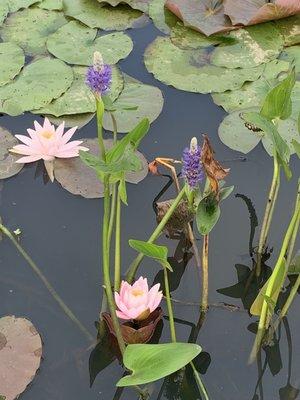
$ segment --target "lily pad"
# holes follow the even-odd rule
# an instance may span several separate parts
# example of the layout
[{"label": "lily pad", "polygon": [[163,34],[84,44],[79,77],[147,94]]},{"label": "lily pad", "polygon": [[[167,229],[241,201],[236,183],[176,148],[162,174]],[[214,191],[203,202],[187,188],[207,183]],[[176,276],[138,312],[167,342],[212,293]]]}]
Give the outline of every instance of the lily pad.
[{"label": "lily pad", "polygon": [[[142,119],[147,117],[151,123],[159,116],[162,110],[164,102],[163,95],[159,88],[144,84],[128,76],[124,76],[124,88],[118,99],[113,104],[116,108],[114,115],[117,122],[118,132],[121,133],[128,132],[134,128]],[[105,129],[112,131],[113,127],[110,115],[106,112],[104,115],[103,125]],[[126,109],[126,106],[138,107],[135,109]]]},{"label": "lily pad", "polygon": [[[228,147],[232,149],[246,154],[255,148],[261,140],[267,152],[272,156],[272,145],[269,139],[265,136],[263,132],[254,127],[248,125],[245,122],[240,111],[235,111],[224,118],[219,128],[219,136],[222,142]],[[293,139],[298,138],[299,141],[299,135],[296,121],[290,119],[290,120],[278,121],[278,131],[280,135],[286,142],[289,146],[292,154],[295,152],[291,143]],[[250,108],[243,111],[244,112],[253,111],[257,111],[257,109]]]},{"label": "lily pad", "polygon": [[109,4],[114,7],[119,5],[120,4],[127,4],[134,9],[136,9],[144,12],[148,12],[148,8],[151,0],[96,0],[101,3],[105,3]]},{"label": "lily pad", "polygon": [[38,8],[29,8],[10,15],[6,20],[1,30],[1,36],[4,42],[13,42],[20,46],[24,50],[27,55],[40,55],[47,54],[46,43],[47,38],[59,28],[68,22],[67,21],[62,12],[50,11]]},{"label": "lily pad", "polygon": [[172,27],[175,26],[179,19],[170,11],[165,7],[166,0],[152,0],[149,5],[149,15],[157,29],[166,34],[170,33]]},{"label": "lily pad", "polygon": [[183,50],[176,47],[167,37],[158,37],[149,46],[145,52],[144,59],[147,69],[159,80],[166,84],[174,86],[175,88],[187,91],[200,93],[223,92],[227,90],[239,89],[246,81],[255,81],[260,77],[264,69],[262,65],[253,68],[235,69],[231,69],[209,65],[207,60],[208,56],[205,50]]},{"label": "lily pad", "polygon": [[58,11],[63,10],[63,0],[43,0],[37,5],[40,9],[41,8],[48,10],[56,10]]},{"label": "lily pad", "polygon": [[13,43],[0,43],[0,87],[8,83],[19,73],[23,66],[25,62],[25,57],[22,49],[18,46]]},{"label": "lily pad", "polygon": [[100,28],[104,30],[122,30],[134,27],[137,27],[147,20],[146,16],[140,11],[136,10],[125,4],[121,4],[115,7],[108,5],[100,5],[97,0],[64,0],[64,11],[66,15],[75,18],[91,28]]},{"label": "lily pad", "polygon": [[41,0],[8,0],[10,11],[12,13],[24,8],[27,8],[34,4],[38,3]]},{"label": "lily pad", "polygon": [[89,113],[85,114],[67,115],[66,115],[58,117],[55,117],[51,115],[45,115],[45,117],[47,117],[51,123],[57,126],[58,126],[63,122],[65,123],[65,127],[70,127],[70,128],[74,127],[81,128],[89,123],[93,118],[95,114],[93,113]]},{"label": "lily pad", "polygon": [[283,19],[276,22],[276,26],[278,27],[282,34],[284,38],[284,42],[285,46],[292,46],[300,43],[300,15],[296,15],[289,18]]},{"label": "lily pad", "polygon": [[[24,165],[25,164],[15,163],[20,156],[14,154],[9,152],[9,149],[18,144],[18,140],[8,131],[0,127],[0,179],[5,179],[13,176],[20,172]],[[1,332],[1,327],[0,330]],[[0,357],[1,359],[1,354]],[[1,387],[1,382],[0,385]]]},{"label": "lily pad", "polygon": [[280,59],[283,60],[287,61],[294,64],[295,66],[295,68],[296,74],[300,74],[300,45],[296,45],[285,49],[280,55]]},{"label": "lily pad", "polygon": [[0,318],[0,394],[7,400],[14,400],[21,394],[32,381],[40,366],[42,353],[42,341],[40,336],[31,322],[24,318],[17,318],[14,316],[8,316]]},{"label": "lily pad", "polygon": [[34,109],[38,109],[48,104],[53,100],[61,96],[71,85],[73,81],[73,73],[72,68],[59,60],[47,58],[42,58],[27,65],[12,83],[0,87],[0,112],[15,116]]},{"label": "lily pad", "polygon": [[9,7],[8,0],[2,0],[0,6],[0,24],[2,24],[6,18],[9,13]]},{"label": "lily pad", "polygon": [[235,25],[251,25],[282,18],[299,13],[300,11],[300,3],[296,0],[277,0],[269,2],[265,0],[226,0],[224,4],[225,13],[229,16],[234,26]]},{"label": "lily pad", "polygon": [[218,32],[225,32],[233,29],[231,22],[228,16],[224,14],[223,1],[203,0],[167,0],[166,7],[176,15],[180,19],[183,21],[184,25],[203,33],[208,36]]},{"label": "lily pad", "polygon": [[275,59],[277,58],[283,47],[283,38],[278,29],[271,23],[267,23],[231,32],[230,36],[237,42],[231,45],[221,44],[213,51],[211,58],[212,64],[229,68],[250,68]]},{"label": "lily pad", "polygon": [[115,64],[120,60],[128,56],[133,48],[133,43],[129,36],[121,32],[112,33],[97,37],[97,29],[94,29],[87,27],[76,21],[72,21],[57,30],[54,34],[50,36],[47,42],[48,51],[58,58],[70,64],[83,65],[87,66],[93,64],[93,55],[95,51],[100,51],[106,64]]},{"label": "lily pad", "polygon": [[[85,82],[87,68],[78,66],[73,68],[74,78],[73,82],[70,88],[60,97],[44,107],[38,110],[33,111],[34,114],[50,114],[55,117],[78,114],[95,113],[96,109],[96,104],[94,95]],[[123,77],[119,69],[114,65],[112,77],[112,88],[109,96],[115,100],[119,95],[123,88]]]},{"label": "lily pad", "polygon": [[[55,159],[54,170],[55,179],[62,185],[62,187],[71,193],[76,195],[80,195],[86,198],[100,198],[104,196],[104,188],[102,182],[99,181],[94,170],[86,166],[79,157],[68,159]],[[148,163],[142,153],[136,151],[136,153],[142,162],[142,170],[132,173],[128,173],[125,178],[127,182],[137,184],[147,176],[148,172]],[[99,154],[98,138],[93,139],[88,139],[84,140],[83,145],[89,148],[91,153],[95,155]],[[105,140],[105,146],[107,149],[111,148],[113,141],[111,140]]]}]

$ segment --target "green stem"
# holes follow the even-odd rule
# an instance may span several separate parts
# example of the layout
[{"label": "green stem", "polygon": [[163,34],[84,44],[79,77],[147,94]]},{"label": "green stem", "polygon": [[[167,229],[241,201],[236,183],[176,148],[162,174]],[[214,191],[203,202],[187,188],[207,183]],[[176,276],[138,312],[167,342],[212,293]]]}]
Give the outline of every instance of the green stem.
[{"label": "green stem", "polygon": [[169,316],[169,320],[171,335],[171,339],[174,344],[176,341],[176,333],[175,328],[174,317],[171,299],[170,292],[169,284],[168,275],[166,267],[163,267],[164,271],[164,279],[165,293],[168,311]]},{"label": "green stem", "polygon": [[116,206],[117,196],[117,188],[116,184],[113,184],[112,189],[112,199],[110,211],[109,225],[108,232],[108,243],[110,249],[110,244],[113,230],[115,221]]},{"label": "green stem", "polygon": [[110,113],[111,117],[113,126],[113,140],[115,144],[117,141],[117,122],[113,113],[112,112]]},{"label": "green stem", "polygon": [[114,296],[113,295],[110,277],[109,254],[108,231],[109,225],[110,203],[109,177],[110,176],[105,176],[104,181],[104,204],[103,227],[103,241],[102,245],[103,249],[103,279],[109,308],[116,336],[121,353],[124,354],[125,346],[115,308]]},{"label": "green stem", "polygon": [[204,400],[209,400],[208,394],[204,385],[200,377],[198,372],[195,367],[193,362],[190,362],[190,364],[192,368],[197,385],[200,392],[203,396]]},{"label": "green stem", "polygon": [[46,287],[49,292],[67,316],[71,319],[91,342],[93,342],[94,338],[86,328],[82,324],[64,302],[59,295],[52,286],[36,264],[18,242],[13,235],[4,225],[0,224],[0,229],[11,241],[19,252],[27,262],[35,273],[43,283]]},{"label": "green stem", "polygon": [[[165,227],[171,217],[178,206],[180,202],[185,195],[185,188],[183,188],[177,196],[172,203],[172,204],[152,234],[148,240],[148,243],[153,243],[159,236]],[[138,255],[131,264],[127,272],[126,277],[127,281],[130,283],[132,282],[135,276],[137,270],[144,256],[141,252]]]},{"label": "green stem", "polygon": [[98,141],[101,157],[105,162],[106,160],[106,152],[104,144],[103,133],[103,122],[104,108],[104,104],[101,98],[102,97],[96,97],[96,103],[97,125]]},{"label": "green stem", "polygon": [[208,278],[209,272],[208,267],[209,267],[208,263],[209,247],[209,235],[204,235],[203,238],[202,262],[202,268],[203,272],[202,277],[202,296],[201,307],[201,311],[206,312],[208,308]]},{"label": "green stem", "polygon": [[116,291],[118,291],[120,287],[121,279],[121,198],[119,190],[118,191],[117,200],[116,219],[115,240],[115,274],[114,287]]},{"label": "green stem", "polygon": [[273,159],[274,161],[273,176],[272,181],[268,197],[268,200],[264,215],[263,222],[260,235],[257,258],[256,272],[256,276],[260,276],[261,272],[261,263],[263,252],[264,252],[271,223],[280,184],[280,166],[278,160],[277,154],[275,151]]}]

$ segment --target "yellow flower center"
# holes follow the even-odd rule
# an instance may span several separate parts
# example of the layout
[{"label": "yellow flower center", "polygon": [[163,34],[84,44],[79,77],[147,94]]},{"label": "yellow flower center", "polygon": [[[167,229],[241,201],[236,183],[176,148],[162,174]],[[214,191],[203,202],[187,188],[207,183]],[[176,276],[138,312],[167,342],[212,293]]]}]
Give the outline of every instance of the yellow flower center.
[{"label": "yellow flower center", "polygon": [[45,131],[41,132],[41,135],[46,139],[51,139],[53,137],[54,133],[53,131]]},{"label": "yellow flower center", "polygon": [[133,296],[137,297],[143,295],[144,293],[142,290],[138,289],[133,289],[132,292]]}]

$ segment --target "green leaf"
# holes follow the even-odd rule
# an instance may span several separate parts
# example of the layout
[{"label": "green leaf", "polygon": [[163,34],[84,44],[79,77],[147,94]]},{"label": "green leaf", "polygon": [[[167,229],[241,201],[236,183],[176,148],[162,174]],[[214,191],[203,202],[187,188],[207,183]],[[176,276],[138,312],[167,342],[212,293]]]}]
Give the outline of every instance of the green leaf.
[{"label": "green leaf", "polygon": [[129,245],[138,252],[143,254],[148,257],[152,258],[160,262],[161,264],[172,272],[173,272],[172,268],[169,263],[167,259],[168,257],[168,248],[164,246],[160,246],[152,243],[144,242],[146,241],[135,240],[131,239],[130,241],[129,239]]},{"label": "green leaf", "polygon": [[178,18],[165,7],[165,4],[166,0],[151,0],[149,6],[149,15],[157,29],[166,34],[170,34],[170,29],[175,25],[178,20]]},{"label": "green leaf", "polygon": [[274,300],[270,297],[266,295],[263,295],[264,300],[267,302],[268,306],[268,307],[270,314],[273,314],[276,304]]},{"label": "green leaf", "polygon": [[278,118],[284,120],[290,116],[292,112],[292,105],[291,96],[292,90],[295,84],[295,69],[293,69],[289,75],[279,84],[270,91],[267,95],[263,104],[261,111],[261,115],[270,120]]},{"label": "green leaf", "polygon": [[18,75],[24,65],[25,61],[25,56],[22,49],[14,43],[0,43],[0,87],[8,83],[17,75]]},{"label": "green leaf", "polygon": [[121,179],[120,178],[119,186],[118,188],[121,200],[125,205],[128,205],[127,200],[127,196],[126,183],[124,173]]},{"label": "green leaf", "polygon": [[300,250],[298,250],[291,262],[288,268],[288,274],[291,275],[299,275],[300,273]]},{"label": "green leaf", "polygon": [[293,144],[295,151],[298,157],[300,158],[300,143],[295,140],[293,140],[292,144]]},{"label": "green leaf", "polygon": [[63,8],[63,0],[42,0],[41,2],[36,5],[40,8],[42,8],[48,10],[62,10]]},{"label": "green leaf", "polygon": [[38,0],[8,0],[8,4],[10,9],[10,12],[13,13],[23,8],[27,8],[32,5],[40,1]]},{"label": "green leaf", "polygon": [[201,348],[199,345],[190,343],[169,343],[165,344],[140,344],[128,345],[125,351],[123,361],[126,368],[132,372],[132,374],[124,377],[117,383],[117,387],[121,387],[137,385],[149,383],[158,380],[175,372],[182,368],[190,362],[201,352]]},{"label": "green leaf", "polygon": [[75,21],[72,21],[63,26],[48,38],[47,43],[48,51],[56,57],[70,64],[83,65],[90,66],[93,62],[93,55],[95,51],[100,51],[106,64],[115,64],[122,59],[128,56],[132,50],[133,46],[132,39],[122,32],[117,32],[105,35],[97,36],[97,29],[93,29],[85,26],[79,22]]},{"label": "green leaf", "polygon": [[220,208],[217,200],[214,194],[210,194],[202,199],[199,203],[197,208],[196,217],[196,221],[198,230],[200,234],[205,235],[209,234],[219,219],[220,215]]},{"label": "green leaf", "polygon": [[231,187],[225,187],[220,190],[219,197],[219,201],[223,201],[228,198],[233,191],[234,190],[234,186],[229,186]]},{"label": "green leaf", "polygon": [[300,16],[298,13],[297,15],[289,17],[290,18],[284,18],[276,21],[276,25],[279,29],[281,32],[284,38],[285,43],[283,44],[287,47],[295,45],[300,43]]}]

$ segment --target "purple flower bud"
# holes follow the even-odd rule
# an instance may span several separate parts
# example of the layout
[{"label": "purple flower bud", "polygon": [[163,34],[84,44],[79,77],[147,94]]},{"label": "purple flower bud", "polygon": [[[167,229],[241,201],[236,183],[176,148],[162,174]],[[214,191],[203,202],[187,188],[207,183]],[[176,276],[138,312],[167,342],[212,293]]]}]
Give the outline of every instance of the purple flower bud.
[{"label": "purple flower bud", "polygon": [[104,64],[102,56],[99,52],[95,52],[94,57],[94,61],[93,66],[89,66],[86,76],[86,83],[94,93],[101,96],[106,94],[109,92],[112,80],[112,68],[109,64]]},{"label": "purple flower bud", "polygon": [[192,138],[190,148],[186,148],[183,152],[182,163],[183,163],[182,170],[182,175],[185,179],[191,190],[196,189],[197,185],[204,179],[204,174],[201,161],[201,150],[200,146],[198,146],[196,138]]}]

